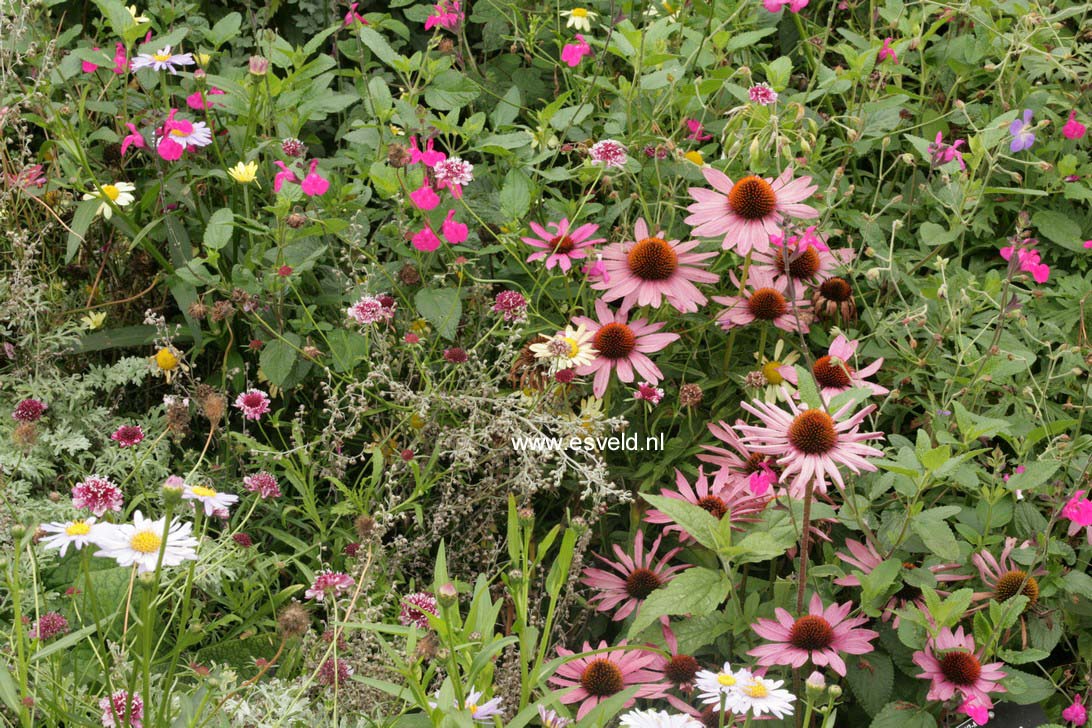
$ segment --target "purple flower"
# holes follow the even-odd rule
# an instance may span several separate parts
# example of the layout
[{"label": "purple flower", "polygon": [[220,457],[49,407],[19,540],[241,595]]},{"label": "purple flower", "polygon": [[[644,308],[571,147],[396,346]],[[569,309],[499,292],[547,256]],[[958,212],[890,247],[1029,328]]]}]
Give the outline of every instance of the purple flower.
[{"label": "purple flower", "polygon": [[1033,111],[1027,108],[1023,114],[1023,118],[1014,120],[1010,125],[1009,130],[1013,138],[1010,144],[1010,150],[1014,153],[1029,149],[1034,143],[1036,137],[1032,130],[1034,127],[1032,120]]}]

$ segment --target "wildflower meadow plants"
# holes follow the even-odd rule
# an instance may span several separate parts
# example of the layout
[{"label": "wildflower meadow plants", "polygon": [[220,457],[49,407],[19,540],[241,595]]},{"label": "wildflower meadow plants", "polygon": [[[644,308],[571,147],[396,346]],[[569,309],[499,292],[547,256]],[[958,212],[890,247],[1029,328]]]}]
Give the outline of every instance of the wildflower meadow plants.
[{"label": "wildflower meadow plants", "polygon": [[4,726],[753,726],[919,728],[1007,723],[1021,705],[1047,726],[1084,726],[1092,693],[1092,441],[1090,397],[1092,26],[1086,5],[1070,0],[957,4],[820,0],[550,4],[518,0],[239,3],[150,0],[0,0],[0,696]]}]

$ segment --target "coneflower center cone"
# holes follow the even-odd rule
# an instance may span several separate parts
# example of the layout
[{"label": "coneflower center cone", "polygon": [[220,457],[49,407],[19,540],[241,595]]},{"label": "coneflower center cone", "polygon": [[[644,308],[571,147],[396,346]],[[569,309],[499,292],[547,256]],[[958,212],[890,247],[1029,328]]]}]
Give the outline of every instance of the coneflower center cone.
[{"label": "coneflower center cone", "polygon": [[694,657],[687,655],[676,655],[666,662],[663,670],[666,678],[672,683],[676,685],[681,685],[689,683],[695,679],[697,672],[701,669],[699,664]]},{"label": "coneflower center cone", "polygon": [[739,180],[732,188],[728,195],[728,205],[735,214],[747,220],[755,220],[764,218],[775,210],[777,201],[775,192],[769,183],[757,176],[751,175]]},{"label": "coneflower center cone", "polygon": [[645,568],[637,568],[630,573],[626,580],[625,586],[627,594],[632,597],[638,599],[644,599],[650,594],[662,585],[662,580],[656,573],[649,569]]},{"label": "coneflower center cone", "polygon": [[606,697],[620,692],[624,686],[624,681],[622,671],[612,660],[601,658],[590,662],[582,673],[580,680],[581,686],[591,695],[599,697]]},{"label": "coneflower center cone", "polygon": [[952,651],[940,657],[939,662],[942,673],[946,679],[958,686],[965,687],[973,685],[981,675],[981,665],[978,659],[973,654],[963,651]]},{"label": "coneflower center cone", "polygon": [[789,642],[793,647],[810,651],[824,649],[830,646],[834,639],[834,630],[825,618],[815,615],[806,615],[797,619],[790,631]]},{"label": "coneflower center cone", "polygon": [[820,410],[806,410],[795,417],[788,429],[788,441],[798,450],[807,454],[818,455],[827,453],[835,447],[838,439],[834,421],[829,415]]},{"label": "coneflower center cone", "polygon": [[574,249],[575,244],[571,237],[567,235],[553,237],[549,242],[553,249],[553,253],[558,254],[568,254]]},{"label": "coneflower center cone", "polygon": [[779,249],[775,255],[775,265],[777,269],[797,279],[809,279],[818,273],[821,264],[819,255],[814,246],[809,245],[803,252],[797,255],[786,263],[785,254]]},{"label": "coneflower center cone", "polygon": [[768,321],[776,319],[786,313],[788,309],[788,303],[780,292],[772,288],[761,288],[753,292],[748,301],[749,311],[755,318]]},{"label": "coneflower center cone", "polygon": [[638,277],[645,280],[657,281],[669,279],[678,267],[678,256],[674,249],[663,239],[652,237],[637,242],[627,255],[627,262],[631,272]]},{"label": "coneflower center cone", "polygon": [[1036,579],[1027,575],[1026,571],[1014,570],[1003,574],[995,586],[994,595],[998,602],[1003,602],[1021,593],[1029,599],[1027,608],[1031,607],[1037,602],[1039,594],[1039,587]]},{"label": "coneflower center cone", "polygon": [[851,385],[849,374],[853,371],[846,363],[834,359],[828,355],[818,358],[812,368],[813,376],[820,387],[846,388]]},{"label": "coneflower center cone", "polygon": [[595,333],[593,341],[594,348],[598,350],[600,355],[608,359],[621,359],[626,357],[636,348],[636,337],[628,325],[614,322],[603,326]]},{"label": "coneflower center cone", "polygon": [[696,504],[705,510],[719,520],[728,512],[728,508],[724,501],[718,497],[709,495],[702,498]]},{"label": "coneflower center cone", "polygon": [[852,288],[848,282],[844,279],[839,277],[833,277],[822,283],[820,287],[820,292],[827,300],[839,303],[849,300],[852,296]]}]

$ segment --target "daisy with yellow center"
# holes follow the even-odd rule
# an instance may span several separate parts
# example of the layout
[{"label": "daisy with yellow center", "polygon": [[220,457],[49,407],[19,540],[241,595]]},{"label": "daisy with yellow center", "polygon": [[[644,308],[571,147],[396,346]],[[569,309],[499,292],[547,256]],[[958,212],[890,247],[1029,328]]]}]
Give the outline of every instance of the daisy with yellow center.
[{"label": "daisy with yellow center", "polygon": [[763,353],[755,352],[755,358],[759,368],[747,375],[744,380],[744,384],[753,389],[752,396],[759,397],[769,404],[773,404],[779,401],[786,401],[794,392],[783,373],[787,368],[791,368],[800,358],[800,354],[796,350],[785,353],[785,340],[779,339],[775,345],[772,357],[768,357]]},{"label": "daisy with yellow center", "polygon": [[197,560],[198,540],[192,536],[192,523],[181,523],[173,520],[168,528],[165,518],[154,520],[146,519],[138,509],[134,514],[134,521],[130,524],[101,524],[95,543],[101,548],[94,556],[113,558],[121,567],[136,566],[138,573],[154,572],[162,554],[162,566],[176,566],[187,560]]},{"label": "daisy with yellow center", "polygon": [[744,673],[739,682],[739,693],[734,712],[741,714],[749,712],[756,717],[761,716],[767,713],[779,719],[793,714],[793,703],[796,698],[789,690],[782,689],[783,681],[776,681],[752,674],[748,671],[740,671]]},{"label": "daisy with yellow center", "polygon": [[248,184],[255,181],[259,164],[255,161],[244,163],[240,161],[233,167],[228,170],[228,174],[237,182],[241,184]]},{"label": "daisy with yellow center", "polygon": [[169,383],[178,371],[188,371],[189,367],[182,362],[182,353],[172,346],[168,345],[160,348],[151,358],[154,368],[155,373],[162,375],[166,380]]},{"label": "daisy with yellow center", "polygon": [[591,28],[590,21],[598,17],[598,14],[583,7],[573,8],[573,9],[561,12],[562,16],[567,18],[566,28],[574,28],[582,32],[590,32]]},{"label": "daisy with yellow center", "polygon": [[40,529],[50,535],[41,539],[40,543],[47,549],[58,549],[62,558],[70,545],[76,550],[80,550],[89,543],[94,543],[100,528],[96,523],[96,518],[92,516],[85,519],[80,519],[67,522],[59,522],[42,524]]},{"label": "daisy with yellow center", "polygon": [[529,347],[538,359],[548,362],[551,375],[561,370],[589,364],[599,352],[592,346],[593,336],[583,324],[574,328],[571,324],[546,342],[533,344]]},{"label": "daisy with yellow center", "polygon": [[195,500],[203,505],[206,516],[213,516],[219,514],[224,515],[228,513],[230,506],[239,500],[238,496],[231,494],[219,492],[210,487],[197,485],[186,485],[183,490],[182,498],[186,500]]},{"label": "daisy with yellow center", "polygon": [[741,681],[742,677],[748,674],[746,670],[732,671],[730,664],[726,662],[718,671],[700,670],[695,676],[694,685],[702,704],[721,706],[722,710],[734,710],[739,697],[738,685]]},{"label": "daisy with yellow center", "polygon": [[110,219],[113,214],[113,207],[125,207],[132,203],[135,198],[132,193],[136,190],[133,184],[125,182],[115,182],[117,183],[103,185],[95,192],[84,193],[82,199],[86,201],[99,199],[103,202],[96,211],[96,215],[101,215],[106,219]]}]

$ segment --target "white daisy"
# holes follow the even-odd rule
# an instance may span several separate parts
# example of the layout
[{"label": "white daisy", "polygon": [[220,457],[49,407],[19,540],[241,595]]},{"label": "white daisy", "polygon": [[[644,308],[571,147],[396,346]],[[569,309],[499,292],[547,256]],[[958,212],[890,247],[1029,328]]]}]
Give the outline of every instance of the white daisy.
[{"label": "white daisy", "polygon": [[788,690],[781,688],[785,681],[772,681],[743,670],[736,676],[740,679],[737,685],[738,696],[733,711],[741,715],[751,711],[755,717],[768,713],[779,719],[794,713],[792,702],[797,698]]},{"label": "white daisy", "polygon": [[152,54],[141,53],[131,60],[131,70],[138,70],[144,68],[150,68],[156,71],[166,70],[173,74],[177,73],[174,65],[183,66],[195,65],[195,61],[191,53],[172,54],[169,45]]},{"label": "white daisy", "polygon": [[102,199],[102,203],[96,212],[96,216],[101,214],[105,219],[110,219],[114,211],[108,201],[119,207],[125,207],[132,203],[135,198],[133,194],[135,187],[132,183],[122,182],[104,185],[94,192],[85,193],[81,199],[85,200]]},{"label": "white daisy", "polygon": [[115,559],[120,566],[138,565],[138,573],[154,572],[162,548],[163,552],[162,566],[177,566],[185,560],[196,560],[197,539],[191,535],[192,523],[181,523],[172,520],[167,536],[167,543],[163,543],[165,519],[152,520],[144,518],[141,512],[136,510],[133,524],[102,524],[96,542],[101,550],[94,555]]},{"label": "white daisy", "polygon": [[725,709],[733,709],[739,697],[739,690],[738,686],[743,676],[751,674],[744,670],[735,673],[731,669],[730,664],[726,662],[720,671],[701,670],[696,674],[694,684],[699,694],[699,698],[703,704],[712,705],[719,705],[723,702]]},{"label": "white daisy", "polygon": [[621,716],[621,725],[631,728],[701,728],[703,724],[699,721],[686,714],[671,715],[665,711],[649,710],[634,710]]},{"label": "white daisy", "polygon": [[561,15],[568,18],[566,25],[567,28],[573,28],[583,32],[590,32],[591,28],[590,21],[599,16],[594,12],[582,7],[578,7],[566,11],[562,11]]},{"label": "white daisy", "polygon": [[219,492],[212,488],[198,485],[187,485],[183,489],[182,499],[195,500],[203,504],[206,516],[212,516],[219,510],[227,511],[231,505],[239,500],[238,496],[232,494]]},{"label": "white daisy", "polygon": [[63,557],[70,545],[79,550],[89,543],[96,544],[99,533],[102,528],[102,524],[96,525],[96,517],[92,516],[85,519],[79,519],[67,522],[45,523],[40,526],[41,530],[51,534],[50,536],[42,538],[40,542],[46,549],[59,549],[59,556]]},{"label": "white daisy", "polygon": [[547,342],[533,344],[529,347],[535,354],[537,359],[548,360],[551,374],[561,370],[590,364],[599,353],[592,345],[594,335],[588,331],[586,326],[582,324],[578,328],[574,328],[570,325],[563,331],[558,333]]},{"label": "white daisy", "polygon": [[184,151],[187,147],[203,147],[212,143],[212,135],[211,131],[205,122],[199,121],[191,122],[179,119],[171,122],[167,133],[170,139],[180,145]]}]

